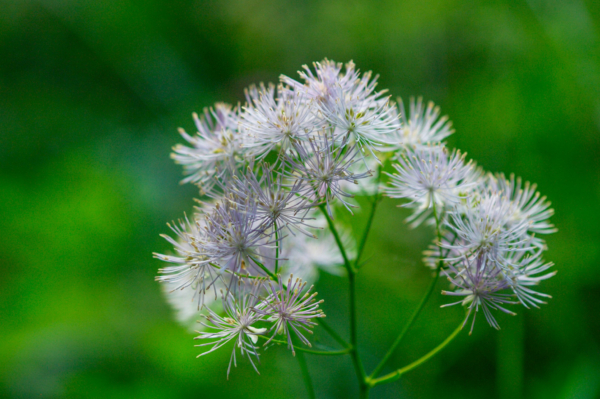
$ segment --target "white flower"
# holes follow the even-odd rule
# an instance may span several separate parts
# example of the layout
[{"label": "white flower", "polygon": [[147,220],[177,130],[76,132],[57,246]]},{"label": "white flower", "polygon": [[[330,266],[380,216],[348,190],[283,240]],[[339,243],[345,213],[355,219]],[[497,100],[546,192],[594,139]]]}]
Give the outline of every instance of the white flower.
[{"label": "white flower", "polygon": [[515,266],[506,271],[503,271],[509,285],[521,303],[527,308],[531,306],[538,308],[540,304],[547,303],[538,297],[550,298],[552,296],[535,291],[531,287],[536,286],[542,281],[547,279],[555,275],[556,271],[540,275],[540,273],[544,273],[554,265],[552,262],[544,262],[541,257],[542,251],[541,249],[533,253],[520,251],[509,254],[510,259],[508,263]]},{"label": "white flower", "polygon": [[306,65],[303,66],[304,71],[299,71],[298,73],[305,83],[300,83],[286,76],[282,75],[281,80],[295,90],[304,93],[307,99],[322,100],[332,95],[331,90],[334,85],[339,85],[344,91],[352,93],[356,95],[368,95],[373,92],[376,84],[376,80],[370,81],[371,74],[367,73],[363,75],[362,79],[359,79],[359,74],[352,61],[346,64],[346,71],[342,74],[342,63],[338,63],[325,59],[324,61],[314,63],[315,73]]},{"label": "white flower", "polygon": [[218,177],[222,178],[238,168],[246,164],[246,155],[243,147],[248,138],[238,131],[239,109],[223,103],[217,103],[214,109],[204,109],[204,115],[200,118],[196,113],[192,114],[198,131],[196,135],[190,136],[182,129],[178,130],[183,137],[192,147],[189,147],[179,144],[174,147],[172,157],[177,163],[182,164],[187,176],[181,183],[192,182],[198,184],[202,192],[211,192]]},{"label": "white flower", "polygon": [[308,67],[304,66],[305,71],[299,73],[305,84],[300,83],[282,75],[282,81],[307,97],[314,100],[316,110],[315,115],[324,118],[336,130],[336,137],[350,135],[363,152],[367,150],[373,155],[374,147],[386,141],[386,136],[392,133],[400,127],[397,112],[394,105],[389,103],[388,98],[381,97],[386,91],[375,92],[377,76],[372,79],[372,73],[368,72],[361,75],[352,62],[346,64],[345,74],[341,72],[342,64],[326,60],[321,63],[315,63],[315,75]]},{"label": "white flower", "polygon": [[186,216],[184,220],[179,220],[177,224],[168,225],[176,234],[177,240],[167,235],[161,236],[173,245],[177,255],[166,255],[154,253],[154,257],[164,261],[176,264],[176,266],[171,266],[159,269],[160,276],[156,277],[156,281],[167,284],[169,292],[184,290],[191,295],[190,300],[194,302],[198,309],[203,306],[206,291],[210,289],[220,274],[211,265],[211,252],[205,247],[205,237],[198,221],[196,220],[190,221]]},{"label": "white flower", "polygon": [[415,225],[420,223],[430,214],[430,210],[435,206],[439,215],[444,208],[458,204],[467,194],[469,188],[475,185],[473,172],[474,168],[471,161],[465,164],[465,155],[456,150],[449,154],[445,147],[439,145],[432,147],[427,147],[410,150],[398,158],[398,163],[393,165],[398,173],[388,174],[391,178],[388,186],[385,190],[386,194],[393,198],[405,198],[411,201],[403,206],[414,208],[414,214],[408,221],[417,221]]},{"label": "white flower", "polygon": [[246,91],[248,105],[241,114],[240,128],[253,138],[245,144],[251,148],[259,158],[265,156],[272,150],[276,148],[283,150],[287,149],[293,140],[305,139],[319,123],[311,110],[312,101],[306,101],[303,93],[286,88],[282,85],[278,85],[276,97],[274,85],[270,85],[267,87],[261,86],[259,90],[253,87]]},{"label": "white flower", "polygon": [[[443,247],[459,253],[461,257],[465,256],[470,259],[481,258],[482,265],[492,262],[502,269],[507,269],[513,266],[508,255],[512,252],[524,252],[534,250],[530,237],[526,234],[529,223],[524,221],[510,225],[506,223],[506,216],[511,208],[511,203],[503,194],[489,193],[476,200],[467,197],[466,205],[458,205],[449,213],[449,217],[446,221],[446,227],[456,235],[455,244],[441,243]],[[456,256],[445,258],[449,261],[457,260]]]},{"label": "white flower", "polygon": [[556,232],[558,230],[547,220],[554,214],[554,210],[550,208],[550,202],[546,201],[546,197],[541,197],[539,192],[536,191],[536,184],[531,184],[527,181],[523,186],[521,177],[515,179],[514,174],[511,174],[510,179],[506,179],[502,173],[494,176],[489,174],[487,183],[491,190],[502,193],[511,201],[512,205],[510,211],[506,214],[507,223],[516,224],[524,222],[528,222],[528,231],[532,233],[541,234],[547,234]]},{"label": "white flower", "polygon": [[217,331],[202,332],[197,330],[198,334],[196,340],[214,339],[214,341],[196,345],[198,347],[213,345],[209,350],[197,356],[199,357],[215,351],[230,341],[236,339],[227,371],[229,377],[232,362],[237,368],[236,355],[236,348],[240,349],[242,356],[247,356],[255,370],[258,374],[258,370],[253,359],[259,360],[258,350],[256,346],[258,336],[267,332],[267,328],[259,328],[252,326],[263,319],[263,315],[256,312],[261,308],[259,301],[259,293],[262,288],[262,280],[253,280],[250,292],[243,294],[241,300],[236,300],[230,292],[224,293],[222,299],[225,318],[208,308],[209,315],[205,316],[207,323],[200,321],[203,326]]},{"label": "white flower", "polygon": [[341,189],[341,181],[347,181],[358,185],[358,180],[371,175],[370,171],[363,173],[353,173],[350,168],[357,162],[355,146],[346,146],[347,137],[341,146],[335,147],[333,139],[330,134],[323,132],[316,138],[310,138],[308,147],[303,141],[295,143],[296,156],[290,156],[286,157],[286,163],[290,170],[293,177],[303,183],[301,194],[308,198],[313,198],[318,201],[325,201],[328,212],[332,216],[331,203],[337,198],[348,210],[353,205],[343,199],[353,197]]},{"label": "white flower", "polygon": [[394,105],[385,100],[381,100],[369,93],[362,93],[363,97],[344,90],[341,85],[337,84],[330,88],[331,95],[318,102],[318,109],[329,123],[334,126],[342,137],[349,135],[364,153],[367,149],[375,157],[374,150],[387,140],[387,136],[397,130],[400,126]]},{"label": "white flower", "polygon": [[440,110],[433,102],[428,102],[427,107],[425,108],[421,97],[415,102],[414,98],[410,98],[410,113],[407,115],[402,99],[398,97],[401,126],[391,136],[388,141],[389,146],[383,149],[394,151],[404,151],[408,148],[422,147],[431,144],[439,143],[454,132],[451,128],[451,123],[446,116],[439,118]]},{"label": "white flower", "polygon": [[268,321],[273,324],[269,331],[273,333],[264,345],[268,345],[277,335],[283,335],[287,337],[288,347],[295,356],[295,352],[290,332],[293,331],[302,342],[310,347],[312,346],[308,340],[303,334],[303,331],[312,334],[311,328],[317,324],[313,319],[321,317],[325,317],[325,315],[318,307],[323,301],[315,301],[315,297],[317,293],[310,294],[313,286],[304,292],[306,282],[303,283],[301,279],[290,276],[286,287],[283,286],[281,276],[278,276],[278,283],[274,286],[270,281],[268,286],[269,290],[269,296],[265,299],[263,308],[255,311],[268,317]]}]

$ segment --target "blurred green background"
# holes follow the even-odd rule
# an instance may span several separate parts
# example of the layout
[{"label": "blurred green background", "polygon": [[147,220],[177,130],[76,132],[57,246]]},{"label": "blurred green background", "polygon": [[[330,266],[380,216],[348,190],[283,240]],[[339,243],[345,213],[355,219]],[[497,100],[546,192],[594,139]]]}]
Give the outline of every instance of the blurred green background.
[{"label": "blurred green background", "polygon": [[[353,59],[359,68],[381,74],[379,88],[389,88],[393,96],[421,95],[436,102],[453,121],[457,132],[448,143],[465,151],[487,170],[512,172],[534,183],[553,203],[558,233],[548,237],[547,260],[555,262],[558,274],[541,288],[554,297],[543,309],[521,310],[516,318],[499,317],[502,331],[491,330],[481,317],[471,337],[464,333],[438,357],[393,384],[373,389],[373,398],[600,398],[600,2],[592,0],[386,1],[170,1],[0,0],[0,34],[0,397],[15,398],[257,398],[306,397],[297,362],[281,347],[265,352],[258,376],[244,360],[226,381],[229,349],[198,359],[191,333],[178,326],[153,279],[160,264],[150,254],[170,247],[158,234],[168,232],[165,223],[191,210],[196,189],[178,184],[182,171],[169,159],[170,147],[180,141],[177,126],[193,131],[191,114],[216,101],[243,102],[243,88],[253,82],[276,81],[281,73],[294,77],[301,65],[327,58],[344,62]],[[373,256],[359,276],[359,311],[361,349],[368,371],[375,366],[426,289],[431,274],[420,264],[420,253],[434,236],[426,227],[411,232],[403,221],[407,213],[390,200],[384,200],[365,254]],[[462,314],[459,308],[439,309],[448,299],[436,294],[390,364],[401,367],[440,343],[458,325]],[[320,399],[355,397],[357,386],[349,358],[307,358]],[[340,278],[324,275],[318,285],[330,323],[346,332],[346,285]],[[365,214],[355,215],[356,226],[364,225]],[[329,341],[317,328],[315,340]]]}]

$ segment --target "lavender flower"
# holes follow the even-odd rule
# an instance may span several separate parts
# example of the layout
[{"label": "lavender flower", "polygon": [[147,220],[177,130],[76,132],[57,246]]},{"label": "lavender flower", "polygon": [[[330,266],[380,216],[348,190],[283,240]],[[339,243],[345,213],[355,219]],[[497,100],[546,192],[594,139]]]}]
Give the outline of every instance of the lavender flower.
[{"label": "lavender flower", "polygon": [[154,253],[154,257],[164,261],[176,264],[178,266],[171,266],[159,269],[159,273],[164,275],[156,277],[156,281],[167,284],[170,292],[181,290],[192,291],[191,300],[196,302],[198,310],[204,303],[204,295],[207,289],[211,288],[219,275],[211,265],[211,252],[206,247],[206,240],[199,222],[195,220],[191,222],[186,216],[184,220],[179,220],[177,224],[168,225],[174,231],[178,238],[177,240],[167,235],[161,236],[173,245],[177,255],[166,255]]},{"label": "lavender flower", "polygon": [[406,198],[411,201],[403,206],[414,207],[414,215],[408,220],[420,222],[429,214],[429,210],[435,206],[439,213],[443,208],[457,204],[466,196],[467,190],[475,184],[473,180],[473,166],[471,162],[465,164],[464,160],[466,155],[454,150],[450,155],[444,146],[433,146],[411,150],[401,156],[394,166],[398,173],[388,174],[391,178],[389,185],[385,190],[386,194],[393,198]]},{"label": "lavender flower", "polygon": [[250,211],[256,213],[256,219],[265,230],[274,226],[278,230],[285,227],[293,234],[292,229],[307,235],[314,236],[305,229],[312,226],[305,223],[307,213],[311,205],[305,199],[298,195],[302,187],[302,183],[298,180],[287,185],[284,175],[275,171],[275,166],[271,167],[267,164],[263,164],[255,169],[261,172],[259,177],[250,167],[247,172],[239,178],[235,175],[230,182],[229,191],[234,195],[232,200],[243,207],[247,204],[252,204]]},{"label": "lavender flower", "polygon": [[510,295],[499,293],[509,287],[498,268],[493,265],[485,265],[485,257],[478,257],[474,262],[470,262],[465,256],[460,263],[456,266],[449,264],[449,270],[444,272],[452,284],[457,287],[457,291],[442,291],[442,294],[453,296],[463,296],[464,298],[457,302],[441,305],[444,307],[460,304],[468,308],[467,314],[463,326],[464,328],[469,318],[473,313],[473,318],[469,334],[472,333],[477,313],[482,310],[488,323],[494,328],[499,329],[499,325],[493,316],[490,310],[499,310],[508,314],[514,315],[515,313],[502,306],[509,304],[515,304],[516,302],[510,300]]},{"label": "lavender flower", "polygon": [[312,346],[308,340],[301,332],[313,334],[311,328],[317,324],[313,319],[326,316],[318,307],[323,300],[315,301],[316,293],[310,294],[312,286],[302,294],[306,285],[301,279],[290,276],[286,287],[283,286],[281,276],[278,276],[278,282],[276,286],[269,284],[270,295],[266,298],[263,309],[257,309],[256,312],[265,315],[273,325],[268,332],[274,332],[264,345],[268,345],[277,335],[284,335],[287,337],[288,347],[295,356],[295,352],[290,333],[290,329],[294,332],[302,342],[310,347]]},{"label": "lavender flower", "polygon": [[259,361],[259,355],[256,345],[259,335],[264,334],[268,329],[255,327],[254,324],[264,319],[261,313],[257,313],[261,306],[259,302],[259,293],[262,288],[263,280],[253,280],[249,292],[245,293],[240,300],[236,300],[230,292],[222,293],[222,303],[226,316],[223,317],[208,308],[209,315],[204,316],[207,322],[199,321],[202,325],[215,331],[203,332],[197,331],[199,335],[195,339],[199,340],[210,339],[215,339],[215,341],[196,345],[198,347],[213,345],[209,350],[196,356],[199,357],[215,351],[232,340],[236,340],[234,346],[227,371],[228,378],[232,362],[237,368],[236,355],[236,348],[239,348],[242,356],[247,356],[255,371],[259,373],[253,358]]},{"label": "lavender flower", "polygon": [[243,206],[239,206],[235,201],[227,198],[216,204],[214,211],[207,216],[205,233],[206,237],[205,247],[212,259],[218,260],[223,268],[235,273],[246,272],[253,268],[252,275],[265,275],[254,261],[261,256],[260,247],[271,245],[270,235],[258,221],[256,209],[257,205],[256,201],[248,200]]},{"label": "lavender flower", "polygon": [[215,177],[222,178],[246,163],[246,156],[243,147],[247,138],[238,131],[239,109],[223,103],[217,103],[214,109],[205,109],[201,118],[194,112],[193,117],[198,133],[193,136],[188,135],[182,128],[178,131],[192,147],[188,147],[180,144],[174,147],[172,157],[177,163],[182,164],[188,176],[181,183],[192,182],[198,184],[202,193],[211,192],[215,184]]},{"label": "lavender flower", "polygon": [[297,154],[294,158],[290,156],[286,158],[286,163],[295,178],[304,184],[301,193],[307,198],[313,198],[318,201],[325,201],[328,212],[332,217],[331,204],[335,199],[339,199],[348,210],[353,205],[344,200],[353,196],[343,191],[340,184],[343,181],[352,182],[358,185],[358,180],[371,175],[370,171],[362,173],[351,173],[351,167],[357,162],[355,158],[357,154],[355,146],[346,146],[347,137],[338,148],[334,147],[334,141],[330,134],[323,132],[316,138],[310,138],[308,146],[301,142],[296,143],[294,147]]}]

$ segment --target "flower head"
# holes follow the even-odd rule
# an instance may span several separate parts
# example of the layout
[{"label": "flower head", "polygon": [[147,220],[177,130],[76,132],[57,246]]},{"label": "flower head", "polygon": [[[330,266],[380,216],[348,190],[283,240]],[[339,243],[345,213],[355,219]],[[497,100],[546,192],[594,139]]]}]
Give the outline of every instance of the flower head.
[{"label": "flower head", "polygon": [[234,346],[227,371],[229,377],[232,362],[236,367],[236,347],[240,350],[241,356],[247,356],[256,372],[259,373],[254,360],[259,361],[258,349],[256,345],[259,335],[264,334],[268,329],[255,327],[255,324],[263,319],[263,315],[257,312],[260,308],[259,293],[262,288],[263,280],[252,280],[249,291],[242,295],[240,300],[236,300],[230,292],[222,293],[222,299],[225,316],[220,315],[208,308],[209,315],[205,316],[206,322],[200,321],[203,326],[213,330],[204,332],[197,331],[199,335],[193,339],[199,340],[210,339],[215,341],[200,344],[195,346],[200,347],[212,345],[211,349],[196,356],[199,357],[205,355],[218,349],[232,340],[236,340]]},{"label": "flower head", "polygon": [[282,85],[278,86],[276,95],[274,86],[270,84],[267,88],[261,85],[260,89],[253,87],[246,91],[248,104],[240,116],[240,128],[252,137],[245,146],[250,147],[259,157],[264,157],[272,150],[277,148],[281,151],[288,149],[294,140],[304,140],[312,131],[318,122],[311,110],[311,102],[306,100],[303,93],[287,88]]},{"label": "flower head", "polygon": [[206,247],[206,241],[203,229],[197,219],[190,221],[186,215],[185,219],[168,225],[176,234],[177,240],[167,235],[161,235],[174,246],[176,255],[166,255],[154,253],[154,257],[164,261],[176,264],[176,266],[171,266],[159,269],[160,276],[156,277],[156,281],[167,284],[170,292],[183,291],[191,293],[190,300],[196,303],[197,309],[203,306],[206,291],[212,287],[214,290],[214,284],[220,274],[210,265],[212,252]]},{"label": "flower head", "polygon": [[302,183],[301,194],[308,198],[313,198],[318,201],[325,201],[328,212],[332,216],[331,202],[338,198],[347,209],[353,205],[344,200],[353,196],[343,191],[340,182],[345,181],[358,184],[358,180],[370,176],[372,172],[356,173],[352,172],[352,166],[359,160],[355,159],[357,154],[355,146],[346,146],[347,140],[346,138],[339,147],[334,146],[334,141],[330,133],[322,132],[318,137],[310,139],[308,145],[298,141],[295,146],[296,156],[290,156],[286,158],[286,163],[292,172],[292,176]]},{"label": "flower head", "polygon": [[198,133],[192,136],[188,135],[183,129],[178,130],[183,137],[192,147],[179,144],[174,147],[172,157],[177,163],[182,164],[188,176],[181,183],[192,182],[198,184],[202,192],[211,192],[215,184],[215,178],[227,175],[246,163],[246,156],[244,148],[244,144],[247,139],[238,129],[239,113],[239,108],[232,109],[230,105],[222,103],[217,103],[214,108],[204,110],[204,114],[200,118],[195,112],[193,116]]},{"label": "flower head", "polygon": [[209,252],[212,259],[218,260],[222,267],[234,273],[249,273],[248,269],[253,268],[252,275],[265,275],[254,261],[261,256],[260,247],[271,245],[270,235],[257,220],[257,202],[250,198],[241,206],[226,197],[222,201],[218,202],[212,212],[207,215],[205,232],[206,240],[205,248]]},{"label": "flower head", "polygon": [[407,115],[402,99],[398,98],[401,125],[389,138],[387,150],[404,152],[407,148],[416,148],[439,143],[454,132],[451,127],[452,125],[447,116],[439,118],[440,110],[433,102],[428,102],[427,106],[425,109],[422,98],[418,98],[416,102],[414,98],[410,98],[410,113]]},{"label": "flower head", "polygon": [[246,204],[251,204],[251,211],[256,212],[256,220],[266,229],[276,226],[275,229],[287,228],[293,234],[293,230],[312,236],[306,229],[309,225],[305,223],[307,213],[311,205],[306,199],[299,195],[302,185],[300,181],[295,181],[287,184],[284,174],[276,171],[274,167],[264,163],[255,171],[249,168],[247,172],[239,177],[235,176],[231,179],[228,189],[232,196],[232,200],[242,207]]},{"label": "flower head", "polygon": [[464,257],[457,265],[450,264],[449,269],[444,272],[450,281],[457,289],[454,291],[442,291],[442,295],[459,296],[465,297],[459,301],[441,306],[444,307],[460,304],[468,308],[467,315],[462,327],[464,327],[472,313],[473,317],[470,333],[472,333],[476,316],[480,309],[482,310],[488,323],[494,328],[499,329],[499,325],[493,316],[490,310],[499,310],[508,314],[514,315],[515,313],[503,307],[509,304],[515,304],[516,302],[510,300],[511,294],[500,293],[509,287],[499,268],[494,265],[488,266],[485,265],[485,258],[479,256],[475,261],[471,262],[468,258]]},{"label": "flower head", "polygon": [[319,305],[324,300],[318,301],[315,300],[317,293],[310,293],[312,286],[304,292],[306,282],[292,276],[288,279],[287,286],[283,285],[281,277],[279,275],[277,285],[269,284],[269,295],[264,302],[264,308],[256,311],[268,317],[268,321],[274,323],[269,331],[274,333],[264,345],[268,344],[278,335],[283,335],[287,337],[288,346],[295,356],[295,352],[290,332],[293,331],[305,345],[312,346],[308,340],[303,334],[303,332],[313,334],[311,328],[317,324],[313,319],[320,317],[325,317],[325,313],[318,309]]},{"label": "flower head", "polygon": [[389,184],[385,191],[391,198],[405,198],[411,201],[404,205],[415,209],[415,213],[409,220],[422,220],[422,215],[427,215],[435,205],[438,213],[443,209],[459,203],[467,194],[467,190],[475,184],[473,180],[473,162],[464,163],[466,155],[454,150],[451,154],[444,146],[415,148],[402,155],[394,166],[398,173],[388,174],[391,178]]},{"label": "flower head", "polygon": [[[526,220],[515,224],[507,224],[505,217],[510,210],[511,204],[504,195],[493,193],[484,195],[478,199],[467,198],[466,205],[459,205],[454,207],[446,221],[446,227],[456,235],[456,239],[453,245],[442,242],[442,246],[469,258],[482,258],[483,265],[491,261],[501,268],[511,268],[510,259],[507,255],[513,252],[524,252],[535,249],[526,233],[529,225]],[[451,261],[457,258],[446,258]]]}]

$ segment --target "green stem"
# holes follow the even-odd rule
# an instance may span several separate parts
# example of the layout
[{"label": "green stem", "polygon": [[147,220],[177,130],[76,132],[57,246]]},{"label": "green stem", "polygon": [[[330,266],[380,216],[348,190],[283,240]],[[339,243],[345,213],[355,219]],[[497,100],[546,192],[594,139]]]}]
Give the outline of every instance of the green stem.
[{"label": "green stem", "polygon": [[[378,375],[402,340],[422,311],[429,299],[436,285],[443,264],[441,250],[440,246],[440,259],[433,278],[424,296],[406,324],[383,358],[368,378],[373,379]],[[436,222],[436,227],[438,242],[441,243],[441,236],[439,219],[436,212],[435,206],[434,204],[433,209]]]},{"label": "green stem", "polygon": [[349,286],[349,302],[350,324],[350,337],[351,351],[350,353],[359,383],[360,393],[360,397],[364,398],[368,397],[368,392],[369,388],[365,381],[366,375],[357,348],[358,341],[357,337],[356,316],[356,296],[355,279],[356,271],[353,267],[348,259],[345,249],[333,222],[326,210],[325,205],[321,205],[320,208],[326,219],[344,260],[344,264],[348,272]]},{"label": "green stem", "polygon": [[427,361],[433,357],[447,346],[459,333],[462,329],[463,323],[461,323],[450,336],[446,338],[443,342],[431,351],[417,360],[404,367],[397,370],[391,373],[376,379],[367,378],[367,382],[371,388],[372,387],[394,381],[400,378],[404,374],[416,368]]},{"label": "green stem", "polygon": [[[350,353],[351,348],[347,348],[339,350],[319,350],[309,349],[292,344],[294,351],[302,352],[315,355],[328,356],[333,356],[344,355]],[[274,339],[270,341],[278,344],[288,345],[288,342]],[[266,340],[269,340],[269,337],[261,335],[257,336]]]},{"label": "green stem", "polygon": [[256,265],[268,275],[273,281],[278,282],[278,279],[276,275],[267,268],[260,262],[254,258],[255,257],[250,256],[250,259],[254,261]]},{"label": "green stem", "polygon": [[302,373],[307,392],[309,399],[316,399],[316,397],[312,381],[304,355],[302,352],[298,352],[296,357],[297,357]]},{"label": "green stem", "polygon": [[344,340],[323,318],[318,318],[317,322],[324,328],[333,339],[341,345],[346,348],[351,348],[351,345]]},{"label": "green stem", "polygon": [[380,199],[379,190],[379,185],[381,177],[381,170],[382,166],[379,164],[378,173],[378,177],[376,182],[377,186],[374,196],[371,209],[367,223],[360,242],[358,248],[357,254],[354,265],[356,271],[359,267],[359,262],[363,253],[366,243],[372,224],[376,210],[378,204]]},{"label": "green stem", "polygon": [[274,221],[275,239],[276,243],[275,262],[275,274],[279,273],[278,272],[279,254],[279,244],[280,246],[278,235],[277,223],[275,222]]},{"label": "green stem", "polygon": [[333,235],[344,261],[344,265],[349,275],[354,274],[355,272],[348,258],[343,244],[332,220],[327,211],[325,204],[319,205],[319,207],[324,215],[328,223],[328,225]]},{"label": "green stem", "polygon": [[396,339],[383,358],[371,374],[369,378],[373,379],[379,374],[395,350],[403,339],[406,334],[420,314],[432,293],[436,285],[440,272],[440,268],[438,265],[433,279],[430,283],[429,287],[426,293],[406,324]]}]

